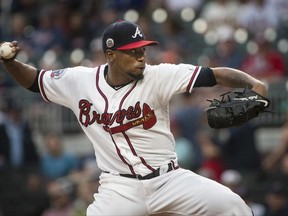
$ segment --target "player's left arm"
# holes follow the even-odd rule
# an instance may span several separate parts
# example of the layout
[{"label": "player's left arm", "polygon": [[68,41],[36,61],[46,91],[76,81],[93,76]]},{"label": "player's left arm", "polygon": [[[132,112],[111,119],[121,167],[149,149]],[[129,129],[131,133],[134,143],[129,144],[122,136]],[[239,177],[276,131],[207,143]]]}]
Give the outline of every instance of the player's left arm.
[{"label": "player's left arm", "polygon": [[211,68],[215,77],[216,83],[223,86],[234,88],[243,88],[248,87],[248,88],[265,97],[267,97],[267,89],[264,83],[261,81],[244,72],[240,70],[227,67],[214,67],[216,68]]}]

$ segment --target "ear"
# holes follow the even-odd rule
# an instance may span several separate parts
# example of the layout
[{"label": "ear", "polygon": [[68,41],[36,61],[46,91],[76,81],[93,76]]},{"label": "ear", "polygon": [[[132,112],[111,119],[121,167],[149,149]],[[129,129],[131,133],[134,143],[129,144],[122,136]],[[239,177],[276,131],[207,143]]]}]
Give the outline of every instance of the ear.
[{"label": "ear", "polygon": [[115,60],[116,56],[116,55],[115,51],[109,49],[105,51],[107,52],[105,53],[106,57],[109,62],[113,62]]}]

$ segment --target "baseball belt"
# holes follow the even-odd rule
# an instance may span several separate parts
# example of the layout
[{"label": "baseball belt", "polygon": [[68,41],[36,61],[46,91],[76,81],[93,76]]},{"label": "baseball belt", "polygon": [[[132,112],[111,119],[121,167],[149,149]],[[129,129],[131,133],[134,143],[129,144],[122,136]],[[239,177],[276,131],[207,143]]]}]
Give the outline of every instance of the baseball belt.
[{"label": "baseball belt", "polygon": [[[160,176],[160,168],[158,168],[158,169],[149,174],[148,174],[144,176],[143,176],[136,174],[135,175],[131,174],[119,174],[120,176],[130,178],[134,178],[140,180],[146,180],[151,179],[155,177]],[[179,168],[179,166],[175,166],[172,162],[168,164],[168,168],[166,173],[171,172],[169,171],[175,170]],[[104,171],[104,173],[108,173],[110,172]]]}]

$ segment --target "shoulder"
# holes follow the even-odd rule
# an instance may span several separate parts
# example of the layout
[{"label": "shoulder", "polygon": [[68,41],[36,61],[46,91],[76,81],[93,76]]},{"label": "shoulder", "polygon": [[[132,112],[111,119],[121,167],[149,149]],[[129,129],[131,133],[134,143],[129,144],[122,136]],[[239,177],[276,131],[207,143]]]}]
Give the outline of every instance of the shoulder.
[{"label": "shoulder", "polygon": [[146,65],[146,70],[147,72],[156,71],[162,72],[173,71],[178,71],[180,69],[194,69],[197,67],[191,64],[186,64],[182,63],[178,64],[162,63],[161,64],[155,65]]},{"label": "shoulder", "polygon": [[54,79],[58,80],[58,79],[66,77],[75,77],[82,76],[80,77],[86,76],[89,74],[95,74],[95,71],[96,73],[98,67],[94,68],[90,67],[78,66],[74,67],[70,67],[61,69],[53,70],[43,70],[39,73],[45,74],[43,73],[50,75],[51,78]]},{"label": "shoulder", "polygon": [[79,74],[84,73],[95,73],[93,72],[97,71],[98,67],[89,67],[81,66],[77,66],[75,67],[65,68],[64,70],[68,72],[81,73]]},{"label": "shoulder", "polygon": [[198,72],[201,67],[190,64],[186,64],[180,63],[182,64],[177,64],[161,63],[163,64],[155,65],[147,65],[145,71],[145,76],[158,77],[162,79],[163,77],[172,78],[176,76],[177,77],[185,77],[195,73],[196,72]]}]

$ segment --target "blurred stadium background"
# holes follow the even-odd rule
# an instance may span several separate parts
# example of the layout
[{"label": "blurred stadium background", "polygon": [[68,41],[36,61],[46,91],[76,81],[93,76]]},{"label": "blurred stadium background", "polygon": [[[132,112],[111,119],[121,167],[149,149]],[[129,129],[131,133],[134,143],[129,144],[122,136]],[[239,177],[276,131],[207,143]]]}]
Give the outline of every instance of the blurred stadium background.
[{"label": "blurred stadium background", "polygon": [[[252,121],[257,127],[256,134],[258,151],[262,154],[266,154],[273,150],[280,142],[281,129],[287,121],[288,101],[288,0],[180,0],[63,0],[1,0],[0,21],[1,41],[8,41],[17,40],[22,49],[17,59],[35,66],[40,69],[56,69],[81,65],[94,67],[105,62],[101,47],[101,34],[107,25],[119,19],[137,22],[142,28],[147,38],[160,41],[159,47],[148,48],[149,63],[156,64],[163,62],[178,63],[182,62],[205,66],[230,66],[249,71],[258,70],[254,75],[263,80],[267,85],[273,113],[265,113]],[[93,152],[91,144],[83,134],[75,116],[69,109],[45,102],[39,94],[35,94],[18,86],[11,78],[1,64],[0,69],[0,111],[3,112],[7,106],[7,102],[12,101],[21,106],[22,110],[21,114],[24,120],[29,122],[40,153],[44,152],[43,135],[47,132],[54,131],[63,135],[65,147],[79,155],[83,155]],[[268,59],[261,51],[260,45],[263,40],[268,47]],[[178,103],[177,99],[171,103],[172,112],[185,105]],[[233,52],[225,56],[227,41],[233,44]],[[245,60],[251,64],[244,68]],[[249,62],[250,58],[254,58],[254,63]],[[262,75],[261,70],[268,70]]]}]

